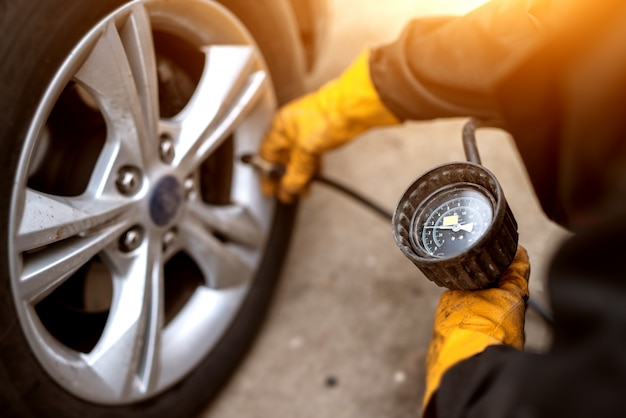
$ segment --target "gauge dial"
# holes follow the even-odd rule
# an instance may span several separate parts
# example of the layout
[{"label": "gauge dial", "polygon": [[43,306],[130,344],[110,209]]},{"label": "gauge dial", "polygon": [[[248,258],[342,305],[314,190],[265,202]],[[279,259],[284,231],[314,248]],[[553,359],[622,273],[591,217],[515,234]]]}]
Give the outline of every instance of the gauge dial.
[{"label": "gauge dial", "polygon": [[443,189],[427,199],[415,213],[411,228],[411,240],[413,245],[423,249],[430,256],[440,258],[451,257],[462,253],[475,244],[486,232],[492,223],[494,211],[494,203],[489,193],[477,185],[457,185],[456,187]]},{"label": "gauge dial", "polygon": [[425,277],[439,285],[451,289],[481,289],[497,281],[512,261],[517,249],[518,238],[517,225],[501,187],[492,173],[477,163],[469,162],[457,162],[438,166],[422,174],[406,189],[398,203],[392,221],[394,240],[403,253],[421,270]]}]

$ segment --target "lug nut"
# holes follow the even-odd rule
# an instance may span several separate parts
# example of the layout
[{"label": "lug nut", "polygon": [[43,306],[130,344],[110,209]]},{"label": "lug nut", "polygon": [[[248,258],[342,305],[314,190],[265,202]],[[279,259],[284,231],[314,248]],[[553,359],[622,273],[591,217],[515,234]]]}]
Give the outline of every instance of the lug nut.
[{"label": "lug nut", "polygon": [[142,244],[143,238],[143,230],[140,226],[135,226],[130,229],[123,234],[119,240],[119,247],[121,251],[126,253],[131,252],[137,249]]},{"label": "lug nut", "polygon": [[142,181],[142,176],[140,171],[138,168],[130,166],[122,167],[118,173],[116,181],[116,186],[119,192],[125,195],[132,195],[138,192],[141,187]]},{"label": "lug nut", "polygon": [[162,239],[163,251],[167,251],[176,240],[177,238],[177,232],[175,229],[171,229],[165,233]]},{"label": "lug nut", "polygon": [[160,143],[159,150],[161,159],[164,163],[169,164],[174,160],[175,154],[175,149],[173,140],[169,134],[162,134],[160,138]]},{"label": "lug nut", "polygon": [[188,178],[184,181],[183,185],[185,193],[185,197],[189,200],[191,200],[195,199],[196,195],[195,184],[194,180],[192,178]]}]

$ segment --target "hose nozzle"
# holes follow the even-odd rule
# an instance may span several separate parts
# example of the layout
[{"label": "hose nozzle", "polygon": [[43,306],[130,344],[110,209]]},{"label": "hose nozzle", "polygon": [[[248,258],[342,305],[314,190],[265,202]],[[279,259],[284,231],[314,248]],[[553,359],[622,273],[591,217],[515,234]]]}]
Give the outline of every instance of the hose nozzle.
[{"label": "hose nozzle", "polygon": [[280,179],[285,173],[285,169],[282,165],[270,162],[264,159],[257,155],[251,154],[243,154],[240,158],[243,163],[248,164],[260,172],[267,177],[273,179]]}]

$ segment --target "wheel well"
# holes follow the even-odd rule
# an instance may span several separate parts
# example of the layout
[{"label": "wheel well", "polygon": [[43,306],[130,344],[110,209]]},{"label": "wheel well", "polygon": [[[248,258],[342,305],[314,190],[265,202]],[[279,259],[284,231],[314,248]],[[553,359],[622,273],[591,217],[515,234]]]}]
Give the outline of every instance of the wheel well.
[{"label": "wheel well", "polygon": [[306,55],[303,45],[300,41],[298,26],[291,6],[288,0],[274,0],[271,8],[265,2],[251,2],[247,0],[218,0],[222,4],[239,18],[253,36],[266,59],[277,95],[278,103],[283,104],[303,94],[305,87],[304,78],[306,74]]},{"label": "wheel well", "polygon": [[325,37],[327,21],[328,8],[326,0],[289,0],[297,23],[301,42],[304,49],[306,60],[306,69],[310,72],[314,67],[321,49],[322,43]]}]

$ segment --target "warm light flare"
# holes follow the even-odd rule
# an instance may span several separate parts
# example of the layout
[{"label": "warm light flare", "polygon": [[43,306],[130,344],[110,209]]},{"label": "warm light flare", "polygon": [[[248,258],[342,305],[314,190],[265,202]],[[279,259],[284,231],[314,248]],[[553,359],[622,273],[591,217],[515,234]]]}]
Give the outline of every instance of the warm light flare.
[{"label": "warm light flare", "polygon": [[425,14],[431,14],[435,15],[440,14],[450,14],[461,15],[465,14],[489,1],[490,0],[397,0],[401,3],[409,4],[418,9]]}]

